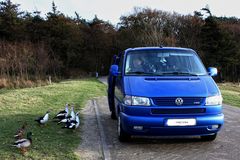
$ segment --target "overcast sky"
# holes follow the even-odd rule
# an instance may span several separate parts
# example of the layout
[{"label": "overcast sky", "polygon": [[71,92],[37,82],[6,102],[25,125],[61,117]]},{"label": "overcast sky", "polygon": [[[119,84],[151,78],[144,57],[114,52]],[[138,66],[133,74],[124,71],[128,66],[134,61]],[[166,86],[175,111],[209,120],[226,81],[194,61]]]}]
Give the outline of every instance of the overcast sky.
[{"label": "overcast sky", "polygon": [[[234,16],[240,18],[240,12],[238,0],[54,0],[58,10],[59,10],[66,15],[70,16],[74,16],[75,10],[83,18],[90,20],[94,18],[94,14],[95,15],[99,16],[97,17],[106,21],[110,21],[113,24],[117,24],[121,15],[126,15],[132,12],[134,7],[149,7],[153,9],[157,9],[172,12],[174,11],[178,13],[186,15],[187,14],[193,14],[194,10],[199,10],[207,5],[209,5],[211,11],[213,15],[220,16],[228,16],[226,17]],[[21,4],[20,8],[31,12],[35,10],[41,11],[42,15],[44,15],[51,10],[51,6],[52,0],[11,0],[15,3]]]}]

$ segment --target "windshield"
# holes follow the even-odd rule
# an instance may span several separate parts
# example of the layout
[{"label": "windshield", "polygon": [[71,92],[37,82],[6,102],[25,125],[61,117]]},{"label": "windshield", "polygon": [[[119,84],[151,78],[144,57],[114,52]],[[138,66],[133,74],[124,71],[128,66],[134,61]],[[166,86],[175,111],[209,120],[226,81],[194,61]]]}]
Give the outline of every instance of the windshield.
[{"label": "windshield", "polygon": [[126,60],[125,70],[125,74],[128,75],[184,75],[192,75],[190,76],[206,75],[206,70],[205,68],[198,57],[193,51],[179,50],[172,50],[167,49],[169,50],[152,50],[132,51],[128,52]]}]

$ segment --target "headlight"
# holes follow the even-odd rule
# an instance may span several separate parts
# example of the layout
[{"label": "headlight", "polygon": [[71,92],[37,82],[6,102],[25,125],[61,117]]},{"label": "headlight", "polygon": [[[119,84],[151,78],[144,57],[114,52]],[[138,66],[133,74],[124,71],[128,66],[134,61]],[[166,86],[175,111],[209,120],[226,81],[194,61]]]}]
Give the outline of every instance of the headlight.
[{"label": "headlight", "polygon": [[145,97],[131,96],[126,95],[124,98],[124,104],[128,105],[137,106],[150,106],[150,99]]},{"label": "headlight", "polygon": [[125,105],[132,105],[132,97],[127,95],[126,95],[123,100]]},{"label": "headlight", "polygon": [[206,104],[204,105],[221,105],[222,103],[223,98],[222,97],[221,95],[217,95],[215,96],[207,97],[206,100]]}]

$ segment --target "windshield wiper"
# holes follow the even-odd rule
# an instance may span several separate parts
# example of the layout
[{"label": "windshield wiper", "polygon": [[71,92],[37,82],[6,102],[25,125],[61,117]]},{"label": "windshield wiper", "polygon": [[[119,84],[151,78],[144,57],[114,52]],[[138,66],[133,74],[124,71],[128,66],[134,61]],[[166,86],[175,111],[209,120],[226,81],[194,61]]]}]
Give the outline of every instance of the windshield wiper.
[{"label": "windshield wiper", "polygon": [[132,72],[127,72],[127,74],[151,74],[146,72],[140,71],[130,71]]},{"label": "windshield wiper", "polygon": [[178,71],[172,72],[167,72],[157,73],[151,72],[137,71],[133,71],[131,72],[127,72],[127,74],[131,74],[144,75],[150,75],[157,76],[172,75],[183,75],[194,76],[198,76],[198,75],[193,73],[187,72],[176,72]]},{"label": "windshield wiper", "polygon": [[137,71],[131,71],[133,72],[128,72],[125,74],[132,74],[145,75],[162,75],[162,74],[151,72]]},{"label": "windshield wiper", "polygon": [[180,72],[174,71],[176,72],[164,72],[161,74],[168,75],[187,75],[194,76],[198,76],[198,75],[193,73],[187,72]]}]

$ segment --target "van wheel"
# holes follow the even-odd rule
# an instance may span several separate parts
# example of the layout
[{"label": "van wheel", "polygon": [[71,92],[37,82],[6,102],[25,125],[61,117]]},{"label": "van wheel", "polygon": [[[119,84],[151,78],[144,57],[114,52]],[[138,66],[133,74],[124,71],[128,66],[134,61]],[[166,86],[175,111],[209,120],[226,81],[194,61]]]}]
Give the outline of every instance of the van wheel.
[{"label": "van wheel", "polygon": [[212,141],[216,139],[217,135],[218,134],[215,134],[213,135],[201,136],[201,139],[204,141]]},{"label": "van wheel", "polygon": [[120,142],[126,142],[130,140],[131,139],[131,135],[130,135],[123,130],[122,128],[120,116],[118,116],[118,123],[117,127],[118,133],[118,138]]}]

